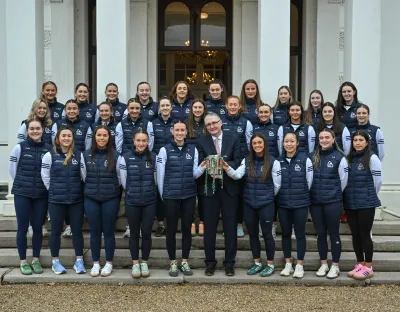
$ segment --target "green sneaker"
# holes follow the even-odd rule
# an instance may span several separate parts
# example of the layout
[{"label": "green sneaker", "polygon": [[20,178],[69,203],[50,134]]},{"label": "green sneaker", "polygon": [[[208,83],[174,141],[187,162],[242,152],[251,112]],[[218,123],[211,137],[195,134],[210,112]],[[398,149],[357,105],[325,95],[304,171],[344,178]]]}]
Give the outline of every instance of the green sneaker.
[{"label": "green sneaker", "polygon": [[178,263],[179,262],[175,261],[171,263],[170,264],[169,275],[172,277],[177,277],[179,272],[178,269]]},{"label": "green sneaker", "polygon": [[23,263],[21,263],[20,268],[22,274],[25,275],[32,275],[32,270],[30,265],[28,264],[30,263],[25,262]]},{"label": "green sneaker", "polygon": [[274,272],[275,269],[273,265],[268,265],[268,263],[262,271],[261,270],[260,276],[262,277],[266,277],[271,276]]},{"label": "green sneaker", "polygon": [[38,260],[34,260],[33,262],[32,260],[32,267],[33,271],[35,274],[39,274],[43,273],[43,269],[39,261]]},{"label": "green sneaker", "polygon": [[180,269],[185,276],[192,276],[193,274],[193,272],[190,267],[188,262],[182,262],[181,265]]},{"label": "green sneaker", "polygon": [[254,263],[253,265],[247,272],[248,275],[255,275],[261,271],[262,271],[262,267],[261,263],[257,264],[258,263]]}]

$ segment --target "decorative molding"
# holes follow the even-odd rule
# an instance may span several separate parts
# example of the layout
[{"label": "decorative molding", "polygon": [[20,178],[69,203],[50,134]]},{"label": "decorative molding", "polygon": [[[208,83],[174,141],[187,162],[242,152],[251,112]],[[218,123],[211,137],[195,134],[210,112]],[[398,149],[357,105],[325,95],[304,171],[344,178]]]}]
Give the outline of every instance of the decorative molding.
[{"label": "decorative molding", "polygon": [[345,0],[328,0],[328,4],[344,4]]},{"label": "decorative molding", "polygon": [[339,49],[340,51],[344,51],[344,29],[341,29],[339,35]]},{"label": "decorative molding", "polygon": [[339,75],[339,84],[341,85],[344,81],[344,75],[345,74],[341,73]]},{"label": "decorative molding", "polygon": [[44,74],[44,81],[51,81],[52,79],[52,72],[48,71],[47,70]]},{"label": "decorative molding", "polygon": [[61,3],[64,1],[62,0],[46,0],[49,1],[51,3]]},{"label": "decorative molding", "polygon": [[44,0],[44,4],[47,5],[51,4],[50,3],[50,0]]},{"label": "decorative molding", "polygon": [[51,48],[52,40],[52,36],[51,29],[45,29],[44,32],[44,48]]}]

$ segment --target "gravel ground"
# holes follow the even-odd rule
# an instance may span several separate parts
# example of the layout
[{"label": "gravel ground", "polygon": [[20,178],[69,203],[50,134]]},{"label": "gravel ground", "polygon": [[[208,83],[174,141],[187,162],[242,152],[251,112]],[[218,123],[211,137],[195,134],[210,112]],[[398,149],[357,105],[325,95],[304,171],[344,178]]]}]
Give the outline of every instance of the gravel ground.
[{"label": "gravel ground", "polygon": [[[132,311],[224,311],[305,311],[400,311],[399,305],[400,299],[400,287],[391,285],[362,287],[325,287],[242,285],[179,285],[149,286],[127,285],[121,286],[109,285],[55,284],[51,283],[32,285],[0,285],[0,303],[1,311],[27,311],[31,312],[40,311]],[[357,300],[353,298],[363,298]]]}]

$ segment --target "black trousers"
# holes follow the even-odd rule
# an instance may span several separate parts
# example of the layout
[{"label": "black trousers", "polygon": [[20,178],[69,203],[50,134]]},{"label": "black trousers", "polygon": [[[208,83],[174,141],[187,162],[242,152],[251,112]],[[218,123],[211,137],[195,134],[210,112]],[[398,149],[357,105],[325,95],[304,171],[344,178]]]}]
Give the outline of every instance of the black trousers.
[{"label": "black trousers", "polygon": [[204,196],[204,204],[203,208],[204,214],[204,235],[205,261],[207,266],[215,267],[217,263],[215,255],[216,243],[216,236],[220,213],[222,213],[223,228],[224,234],[225,252],[224,267],[233,267],[235,263],[235,259],[237,250],[237,214],[238,196],[230,196],[225,189],[217,187],[214,194],[211,196]]}]

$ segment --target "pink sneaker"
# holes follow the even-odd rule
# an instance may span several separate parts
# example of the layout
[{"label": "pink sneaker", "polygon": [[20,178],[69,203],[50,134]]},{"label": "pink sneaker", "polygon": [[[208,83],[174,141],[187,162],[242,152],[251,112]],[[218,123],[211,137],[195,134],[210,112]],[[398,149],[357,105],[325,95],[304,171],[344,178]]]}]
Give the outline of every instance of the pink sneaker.
[{"label": "pink sneaker", "polygon": [[353,277],[355,273],[363,267],[360,263],[357,263],[354,268],[353,270],[349,271],[347,275],[349,276],[347,277]]},{"label": "pink sneaker", "polygon": [[362,266],[362,268],[354,273],[353,278],[359,280],[363,280],[368,279],[373,277],[373,270],[371,266],[371,268],[365,267],[367,266]]}]

